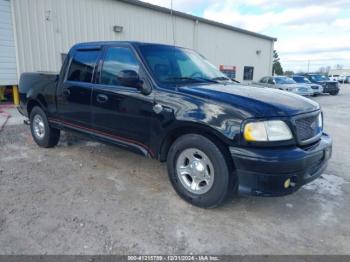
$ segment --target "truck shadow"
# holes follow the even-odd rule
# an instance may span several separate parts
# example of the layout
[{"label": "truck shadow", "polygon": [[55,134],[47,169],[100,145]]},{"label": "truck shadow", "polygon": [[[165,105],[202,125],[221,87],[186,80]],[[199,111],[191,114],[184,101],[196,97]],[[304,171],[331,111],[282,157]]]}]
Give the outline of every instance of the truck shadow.
[{"label": "truck shadow", "polygon": [[135,190],[141,193],[144,197],[143,201],[159,201],[185,212],[190,216],[194,216],[200,214],[206,214],[210,216],[216,213],[231,215],[235,212],[242,215],[246,215],[250,213],[258,214],[265,218],[277,213],[282,217],[288,220],[294,218],[298,218],[301,214],[305,214],[312,219],[316,219],[320,223],[333,222],[337,219],[335,213],[344,206],[343,185],[348,182],[334,175],[325,174],[317,180],[310,184],[305,186],[298,191],[290,195],[279,197],[258,197],[245,194],[239,193],[232,197],[221,206],[217,208],[204,210],[193,206],[185,202],[177,196],[171,185],[167,176],[166,165],[155,160],[148,159],[144,157],[125,150],[112,145],[108,145],[78,136],[74,134],[63,133],[58,147],[66,153],[70,151],[67,156],[75,159],[80,162],[85,162],[88,169],[93,167],[96,173],[95,186],[99,187],[98,183],[108,181],[115,184],[116,189],[122,184],[125,190],[118,193],[119,197],[123,197],[124,192]]}]

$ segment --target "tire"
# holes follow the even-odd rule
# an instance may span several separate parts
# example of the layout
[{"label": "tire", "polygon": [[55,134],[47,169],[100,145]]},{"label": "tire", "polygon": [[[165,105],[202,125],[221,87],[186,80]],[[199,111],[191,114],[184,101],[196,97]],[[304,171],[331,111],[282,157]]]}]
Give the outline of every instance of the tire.
[{"label": "tire", "polygon": [[58,144],[60,137],[60,131],[61,130],[50,127],[47,117],[45,113],[40,107],[36,106],[32,109],[32,110],[30,114],[30,127],[32,135],[33,138],[37,145],[44,148],[50,148],[55,146]]},{"label": "tire", "polygon": [[335,96],[339,94],[339,90],[335,91],[331,91],[330,94],[330,95]]},{"label": "tire", "polygon": [[[202,208],[213,208],[218,206],[231,197],[237,189],[236,185],[237,181],[233,172],[233,168],[229,165],[229,161],[223,152],[214,142],[203,136],[195,134],[188,134],[177,139],[169,149],[167,161],[168,174],[172,185],[179,196],[189,203]],[[198,182],[205,178],[200,177],[206,175],[207,181]],[[190,171],[196,176],[191,177]],[[192,187],[194,182],[197,186]],[[186,174],[181,176],[180,173]]]}]

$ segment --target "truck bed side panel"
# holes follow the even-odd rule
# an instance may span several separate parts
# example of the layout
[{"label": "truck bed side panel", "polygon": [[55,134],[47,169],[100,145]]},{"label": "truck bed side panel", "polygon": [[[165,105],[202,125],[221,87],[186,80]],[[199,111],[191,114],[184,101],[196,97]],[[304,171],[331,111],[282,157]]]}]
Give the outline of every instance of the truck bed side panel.
[{"label": "truck bed side panel", "polygon": [[44,110],[49,115],[55,114],[56,112],[55,91],[57,83],[58,75],[50,73],[41,73],[23,73],[20,78],[19,86],[20,100],[20,108],[23,113],[28,116],[27,108],[28,102],[33,101],[39,103]]}]

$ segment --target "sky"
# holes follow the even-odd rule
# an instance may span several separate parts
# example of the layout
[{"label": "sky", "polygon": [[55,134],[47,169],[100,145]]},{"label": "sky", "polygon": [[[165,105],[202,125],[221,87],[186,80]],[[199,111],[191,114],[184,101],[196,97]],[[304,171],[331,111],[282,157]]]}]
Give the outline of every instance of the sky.
[{"label": "sky", "polygon": [[[307,71],[309,66],[310,71],[315,71],[322,67],[327,67],[336,68],[338,64],[345,68],[350,68],[350,0],[173,0],[173,9],[245,29],[278,38],[278,40],[275,44],[275,48],[279,54],[284,70],[292,70],[296,72],[303,71]],[[170,8],[171,6],[171,0],[142,0],[145,2]]]}]

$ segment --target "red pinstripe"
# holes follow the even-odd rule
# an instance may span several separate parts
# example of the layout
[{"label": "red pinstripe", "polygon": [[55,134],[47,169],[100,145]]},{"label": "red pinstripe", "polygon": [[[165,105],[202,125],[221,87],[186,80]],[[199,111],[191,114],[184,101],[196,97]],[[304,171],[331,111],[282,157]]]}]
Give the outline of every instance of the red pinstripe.
[{"label": "red pinstripe", "polygon": [[154,154],[152,150],[146,145],[140,142],[132,140],[127,138],[121,137],[108,133],[94,129],[78,125],[62,120],[59,119],[49,118],[49,121],[53,122],[62,123],[66,125],[89,131],[103,135],[119,140],[126,142],[143,147],[151,156],[153,158],[154,158]]}]

